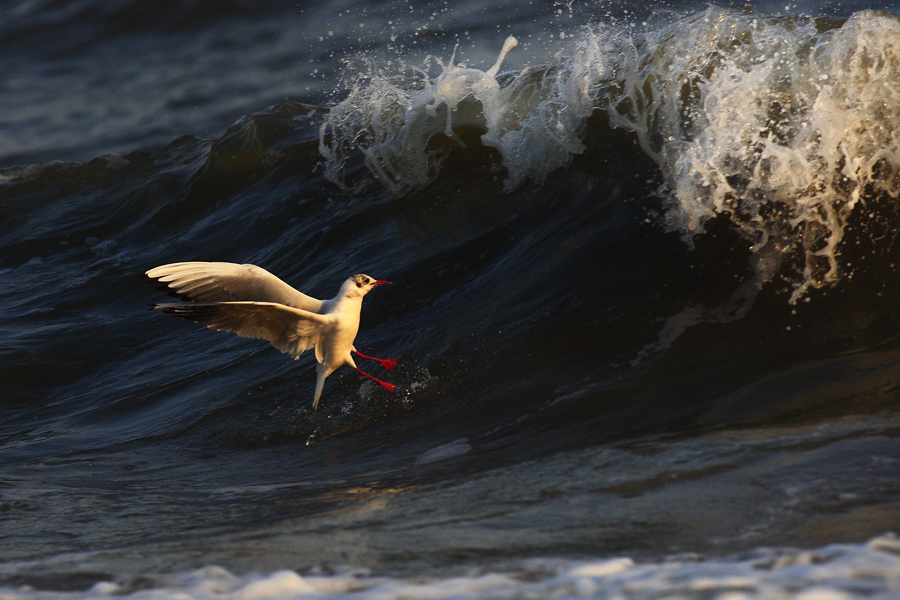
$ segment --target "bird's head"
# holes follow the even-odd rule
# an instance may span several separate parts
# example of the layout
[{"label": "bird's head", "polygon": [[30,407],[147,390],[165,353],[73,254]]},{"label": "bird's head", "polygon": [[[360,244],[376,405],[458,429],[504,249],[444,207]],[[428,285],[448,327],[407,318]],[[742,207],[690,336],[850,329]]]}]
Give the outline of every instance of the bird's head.
[{"label": "bird's head", "polygon": [[350,297],[357,296],[361,297],[366,295],[372,289],[377,286],[391,283],[384,280],[377,280],[364,274],[356,274],[347,279],[343,285],[341,291],[341,295]]}]

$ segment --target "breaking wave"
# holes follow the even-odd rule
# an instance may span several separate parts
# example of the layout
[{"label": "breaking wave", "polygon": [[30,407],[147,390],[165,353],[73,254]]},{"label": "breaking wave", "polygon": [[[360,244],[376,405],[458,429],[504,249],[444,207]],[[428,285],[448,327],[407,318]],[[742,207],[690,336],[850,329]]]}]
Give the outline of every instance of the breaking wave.
[{"label": "breaking wave", "polygon": [[[849,221],[868,204],[892,206],[900,190],[900,91],[900,23],[895,16],[872,11],[859,12],[844,22],[824,19],[773,17],[712,7],[702,13],[668,22],[637,37],[607,26],[584,26],[573,52],[552,63],[501,74],[500,63],[516,42],[510,37],[493,67],[485,70],[432,59],[441,68],[436,77],[419,68],[404,76],[386,76],[374,67],[358,79],[346,99],[333,108],[320,130],[320,151],[326,159],[326,177],[348,189],[366,182],[348,181],[348,167],[359,155],[373,178],[397,196],[428,186],[437,178],[448,152],[461,151],[473,140],[496,151],[507,192],[527,182],[541,182],[587,149],[587,121],[602,112],[611,127],[628,130],[661,170],[665,206],[660,222],[690,243],[715,218],[725,218],[747,241],[758,262],[780,262],[782,256],[796,256],[793,303],[810,290],[841,279],[841,248]],[[774,275],[767,271],[757,283],[763,284]]]},{"label": "breaking wave", "polygon": [[655,563],[640,563],[626,557],[585,562],[556,559],[534,559],[495,570],[475,570],[454,576],[424,576],[403,578],[375,576],[365,569],[338,568],[331,572],[314,572],[303,575],[289,569],[262,575],[237,576],[220,567],[212,566],[181,574],[129,576],[97,583],[85,592],[49,592],[25,588],[0,590],[3,599],[28,600],[47,597],[62,600],[84,600],[109,597],[196,600],[232,599],[237,600],[297,598],[302,597],[387,600],[414,598],[450,599],[463,597],[477,600],[501,598],[581,598],[645,600],[674,597],[686,600],[712,598],[744,599],[793,598],[812,600],[847,600],[852,597],[889,598],[896,594],[896,575],[900,567],[897,538],[887,535],[859,545],[833,545],[809,551],[762,549],[746,557],[699,560],[695,557],[672,558]]}]

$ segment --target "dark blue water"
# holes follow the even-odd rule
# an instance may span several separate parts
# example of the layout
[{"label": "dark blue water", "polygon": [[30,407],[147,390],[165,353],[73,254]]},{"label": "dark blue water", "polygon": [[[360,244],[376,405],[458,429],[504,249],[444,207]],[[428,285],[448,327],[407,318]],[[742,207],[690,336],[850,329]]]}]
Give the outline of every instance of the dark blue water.
[{"label": "dark blue water", "polygon": [[[794,591],[824,585],[854,596],[865,591],[834,579],[845,562],[881,576],[867,593],[890,596],[898,514],[900,295],[897,197],[900,192],[900,8],[892,3],[781,4],[613,3],[344,3],[56,0],[7,3],[0,11],[0,595],[32,598],[59,589],[67,597],[185,592],[189,597],[289,597],[299,593],[353,594],[354,587],[403,598],[415,576],[433,579],[435,594],[584,595],[674,593],[666,581],[727,572],[749,578],[746,589]],[[146,308],[168,299],[142,278],[151,267],[189,259],[258,264],[315,298],[331,298],[348,275],[359,272],[393,281],[366,296],[357,349],[400,361],[396,370],[370,372],[399,386],[393,394],[346,367],[329,377],[318,412],[311,410],[316,358],[292,361],[264,342],[216,333]],[[787,565],[836,561],[835,571],[784,571]],[[518,40],[494,75],[488,72],[509,35]],[[478,574],[510,571],[517,575],[485,584]],[[700,584],[674,590],[688,597],[706,597]],[[695,568],[671,566],[672,556],[690,556]]]}]

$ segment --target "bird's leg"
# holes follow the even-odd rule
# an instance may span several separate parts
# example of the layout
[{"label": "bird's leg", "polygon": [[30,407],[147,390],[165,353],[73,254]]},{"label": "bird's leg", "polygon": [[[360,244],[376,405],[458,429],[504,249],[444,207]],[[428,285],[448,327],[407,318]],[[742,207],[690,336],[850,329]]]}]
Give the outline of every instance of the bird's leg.
[{"label": "bird's leg", "polygon": [[360,357],[378,362],[387,370],[391,370],[392,368],[397,366],[398,363],[396,359],[381,359],[364,355],[354,348],[353,351],[360,356]]},{"label": "bird's leg", "polygon": [[364,372],[354,365],[354,367],[359,373],[368,378],[371,379],[381,385],[388,390],[393,392],[397,386],[394,384],[382,381]]}]

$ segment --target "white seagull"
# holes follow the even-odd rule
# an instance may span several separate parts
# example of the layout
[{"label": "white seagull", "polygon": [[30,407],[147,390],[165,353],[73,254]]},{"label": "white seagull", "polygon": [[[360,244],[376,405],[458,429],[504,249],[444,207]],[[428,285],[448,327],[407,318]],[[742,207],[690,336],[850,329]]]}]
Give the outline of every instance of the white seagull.
[{"label": "white seagull", "polygon": [[345,363],[392,392],[397,386],[381,381],[359,369],[351,356],[351,351],[364,358],[376,361],[388,370],[397,365],[396,359],[380,359],[364,355],[354,348],[353,343],[358,331],[363,297],[374,287],[390,283],[358,273],[347,279],[334,299],[322,301],[303,294],[264,269],[254,265],[219,262],[181,262],[160,266],[146,271],[145,275],[159,285],[159,289],[188,302],[157,304],[153,308],[206,325],[210,329],[233,332],[242,337],[264,339],[296,360],[307,349],[314,348],[318,364],[313,410],[317,408],[325,379]]}]

